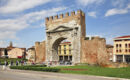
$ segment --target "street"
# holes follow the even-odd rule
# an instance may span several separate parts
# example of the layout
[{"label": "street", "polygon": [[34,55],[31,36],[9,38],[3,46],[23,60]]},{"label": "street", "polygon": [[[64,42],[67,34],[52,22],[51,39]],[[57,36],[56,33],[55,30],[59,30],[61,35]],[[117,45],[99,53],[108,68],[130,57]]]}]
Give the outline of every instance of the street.
[{"label": "street", "polygon": [[126,79],[113,78],[105,77],[94,76],[84,75],[70,74],[57,73],[47,72],[42,72],[32,71],[18,70],[2,70],[1,66],[0,68],[0,80],[128,80]]}]

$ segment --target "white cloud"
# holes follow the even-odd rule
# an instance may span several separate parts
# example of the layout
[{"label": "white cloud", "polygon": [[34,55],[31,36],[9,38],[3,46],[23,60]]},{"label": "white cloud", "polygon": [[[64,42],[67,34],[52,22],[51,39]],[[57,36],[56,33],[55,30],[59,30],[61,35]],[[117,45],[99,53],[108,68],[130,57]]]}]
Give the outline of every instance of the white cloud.
[{"label": "white cloud", "polygon": [[8,19],[6,20],[0,20],[0,39],[17,39],[15,35],[16,35],[16,32],[25,28],[29,25],[28,24],[27,25],[25,21],[21,21],[18,19]]},{"label": "white cloud", "polygon": [[46,16],[54,15],[59,11],[65,10],[67,8],[65,7],[57,7],[59,8],[54,8],[46,10],[38,11],[39,12],[34,12],[24,15],[22,19],[24,19],[22,20],[26,19],[28,23],[32,23],[39,20],[43,20]]},{"label": "white cloud", "polygon": [[88,12],[88,15],[95,18],[97,17],[96,14],[96,12],[92,11],[94,12]]},{"label": "white cloud", "polygon": [[16,32],[14,31],[0,31],[0,40],[7,39],[17,39],[16,34]]},{"label": "white cloud", "polygon": [[128,13],[128,9],[118,9],[114,8],[109,10],[108,10],[105,15],[106,17],[109,16],[115,15],[118,14],[124,14]]},{"label": "white cloud", "polygon": [[[10,30],[13,31],[24,29],[27,25],[28,26],[25,21],[18,22],[21,20],[19,19],[6,19],[4,20],[0,20],[0,31]],[[25,26],[22,26],[23,25]]]},{"label": "white cloud", "polygon": [[[65,7],[56,7],[58,8],[54,8],[46,10],[45,10],[34,12],[29,13],[22,16],[17,17],[19,18],[11,19],[1,19],[0,22],[0,40],[5,39],[19,39],[16,37],[16,33],[19,31],[28,27],[32,27],[35,26],[40,27],[41,25],[41,23],[45,23],[44,22],[44,18],[47,16],[54,15],[59,11],[65,10],[67,8]],[[32,24],[36,24],[37,25],[32,25]],[[42,22],[40,23],[38,22]]]},{"label": "white cloud", "polygon": [[6,4],[0,8],[0,13],[13,13],[23,11],[27,9],[33,8],[39,5],[47,3],[53,0],[8,0],[7,4]]},{"label": "white cloud", "polygon": [[103,2],[105,0],[77,0],[77,3],[84,6],[88,6],[90,4],[99,4]]},{"label": "white cloud", "polygon": [[130,9],[130,4],[128,4],[127,8]]},{"label": "white cloud", "polygon": [[121,7],[125,6],[125,1],[127,0],[112,0],[112,5],[116,7]]},{"label": "white cloud", "polygon": [[[122,9],[122,4],[124,6],[124,3],[123,2],[125,1],[119,0],[120,1],[116,3],[115,6],[119,6],[119,8],[116,7],[116,8],[109,9],[105,14],[105,17],[119,14],[124,14],[129,13],[130,9],[130,4],[126,5],[125,6],[127,7],[123,8]],[[121,4],[121,2],[122,2],[122,3]]]},{"label": "white cloud", "polygon": [[0,47],[7,47],[8,43],[6,41],[0,40]]}]

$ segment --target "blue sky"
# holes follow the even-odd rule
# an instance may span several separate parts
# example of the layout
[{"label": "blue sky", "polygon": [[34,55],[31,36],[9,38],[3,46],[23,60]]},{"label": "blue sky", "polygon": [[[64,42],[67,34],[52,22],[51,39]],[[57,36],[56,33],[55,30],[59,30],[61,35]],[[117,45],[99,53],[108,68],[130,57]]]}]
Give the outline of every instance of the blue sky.
[{"label": "blue sky", "polygon": [[44,22],[45,17],[51,16],[67,12],[76,11],[80,9],[85,12],[86,16],[86,36],[100,36],[106,38],[107,44],[113,44],[113,40],[112,39],[116,37],[126,35],[130,35],[130,0],[0,0],[0,47],[6,47],[9,43],[11,41],[13,42],[15,46],[20,47],[28,47],[26,48],[33,46],[36,41],[41,41],[45,40],[46,36],[45,31],[45,26]]}]

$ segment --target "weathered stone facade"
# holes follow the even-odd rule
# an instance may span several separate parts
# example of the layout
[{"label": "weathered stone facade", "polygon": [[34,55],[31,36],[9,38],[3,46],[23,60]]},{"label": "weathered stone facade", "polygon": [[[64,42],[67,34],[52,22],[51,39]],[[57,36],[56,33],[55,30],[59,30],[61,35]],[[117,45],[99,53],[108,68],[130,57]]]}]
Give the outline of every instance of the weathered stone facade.
[{"label": "weathered stone facade", "polygon": [[59,58],[57,53],[58,49],[58,46],[61,42],[62,41],[66,39],[70,41],[72,44],[72,50],[73,48],[72,54],[73,58],[72,56],[72,62],[73,64],[78,63],[80,63],[80,55],[81,49],[80,51],[81,43],[81,37],[85,37],[86,32],[85,29],[85,14],[80,10],[76,12],[78,13],[76,15],[75,12],[71,12],[71,16],[69,13],[64,14],[66,15],[61,14],[60,16],[56,15],[58,16],[46,18],[46,62],[50,61],[54,62],[58,62]]}]

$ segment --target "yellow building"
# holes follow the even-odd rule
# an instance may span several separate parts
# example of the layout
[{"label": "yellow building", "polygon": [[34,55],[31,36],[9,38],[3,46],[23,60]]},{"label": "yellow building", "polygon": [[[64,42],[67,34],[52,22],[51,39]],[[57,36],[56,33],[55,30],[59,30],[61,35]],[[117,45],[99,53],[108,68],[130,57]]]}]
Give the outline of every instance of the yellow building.
[{"label": "yellow building", "polygon": [[59,62],[60,61],[72,61],[72,52],[71,43],[69,42],[65,42],[61,43],[58,47]]},{"label": "yellow building", "polygon": [[116,62],[125,62],[129,63],[130,61],[130,35],[126,36],[124,36],[118,37],[114,39],[114,45],[113,54],[114,52],[113,57],[113,61]]}]

